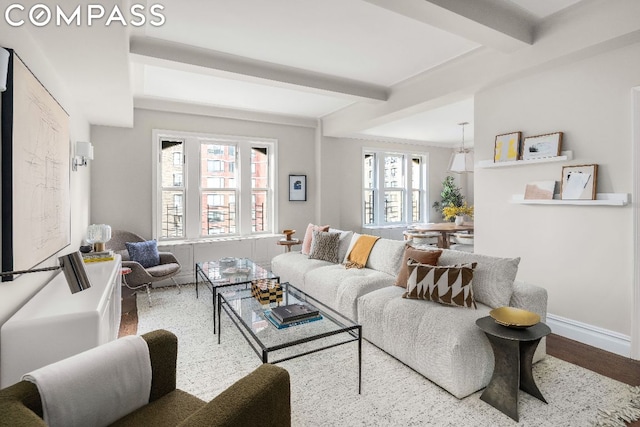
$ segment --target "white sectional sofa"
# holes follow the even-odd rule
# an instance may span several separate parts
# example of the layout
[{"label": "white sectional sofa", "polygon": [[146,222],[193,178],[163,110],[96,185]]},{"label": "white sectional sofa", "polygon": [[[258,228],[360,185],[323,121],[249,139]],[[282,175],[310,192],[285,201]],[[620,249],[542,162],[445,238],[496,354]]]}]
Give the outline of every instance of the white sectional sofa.
[{"label": "white sectional sofa", "polygon": [[[280,277],[282,282],[288,282],[362,325],[364,338],[409,366],[458,398],[462,398],[486,386],[491,378],[494,362],[492,350],[484,334],[475,324],[476,319],[487,316],[492,308],[508,305],[529,310],[538,313],[544,322],[546,318],[547,298],[546,290],[537,286],[514,281],[519,259],[500,258],[444,249],[437,265],[453,265],[470,262],[477,262],[473,277],[473,288],[478,309],[449,306],[430,301],[403,298],[404,289],[395,285],[397,275],[401,268],[406,242],[379,238],[374,246],[364,269],[346,269],[342,264],[312,259],[299,252],[285,253],[272,258],[272,271]],[[537,349],[534,362],[545,356],[544,339]],[[354,241],[360,235],[353,233]]]}]

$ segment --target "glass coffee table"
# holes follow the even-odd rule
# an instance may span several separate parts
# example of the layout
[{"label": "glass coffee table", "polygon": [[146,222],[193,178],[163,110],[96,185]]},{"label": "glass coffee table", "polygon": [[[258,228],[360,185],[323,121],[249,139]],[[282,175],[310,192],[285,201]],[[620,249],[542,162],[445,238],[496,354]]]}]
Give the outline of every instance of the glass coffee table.
[{"label": "glass coffee table", "polygon": [[[261,304],[252,294],[251,289],[228,289],[218,293],[218,341],[220,345],[222,332],[220,321],[221,311],[225,311],[263,363],[277,363],[307,355],[338,346],[354,342],[358,342],[358,393],[361,394],[362,348],[362,327],[358,324],[318,301],[288,283],[282,283],[283,298],[281,303]],[[321,315],[320,319],[279,329],[269,320],[270,310],[280,304],[286,304],[305,303],[318,309]]]},{"label": "glass coffee table", "polygon": [[246,258],[236,258],[236,262],[235,266],[221,265],[219,261],[213,261],[196,263],[195,273],[196,289],[196,298],[200,297],[198,288],[199,278],[212,291],[213,315],[213,332],[216,333],[216,297],[219,288],[231,287],[245,284],[245,288],[253,281],[257,280],[272,279],[279,281],[279,277],[271,272],[263,268]]}]

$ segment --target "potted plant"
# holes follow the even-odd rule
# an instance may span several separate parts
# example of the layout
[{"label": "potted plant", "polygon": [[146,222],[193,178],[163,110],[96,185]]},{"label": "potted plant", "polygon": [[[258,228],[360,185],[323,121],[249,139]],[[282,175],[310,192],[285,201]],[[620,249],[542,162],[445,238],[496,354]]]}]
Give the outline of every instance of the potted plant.
[{"label": "potted plant", "polygon": [[453,176],[447,176],[442,183],[441,201],[434,202],[432,206],[435,210],[441,214],[443,218],[453,222],[455,216],[449,219],[444,216],[443,209],[450,206],[457,207],[462,207],[464,197],[461,192],[461,188],[457,187],[455,184]]}]

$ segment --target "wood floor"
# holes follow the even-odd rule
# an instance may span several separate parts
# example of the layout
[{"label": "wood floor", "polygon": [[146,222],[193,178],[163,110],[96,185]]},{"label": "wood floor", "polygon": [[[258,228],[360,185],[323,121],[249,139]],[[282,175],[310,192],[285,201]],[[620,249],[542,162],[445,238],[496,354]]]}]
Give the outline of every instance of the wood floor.
[{"label": "wood floor", "polygon": [[[583,344],[551,333],[547,338],[547,354],[577,365],[627,384],[640,386],[640,362]],[[123,286],[122,316],[119,336],[136,334],[138,318],[135,295],[128,289]],[[628,425],[632,427],[640,427],[640,420]]]}]

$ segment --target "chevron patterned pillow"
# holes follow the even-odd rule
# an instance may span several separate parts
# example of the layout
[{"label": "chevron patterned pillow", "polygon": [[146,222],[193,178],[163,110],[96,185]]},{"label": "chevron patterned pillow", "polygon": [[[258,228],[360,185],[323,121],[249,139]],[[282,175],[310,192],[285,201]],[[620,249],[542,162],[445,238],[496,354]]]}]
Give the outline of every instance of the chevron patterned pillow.
[{"label": "chevron patterned pillow", "polygon": [[473,270],[478,263],[471,263],[454,266],[434,266],[419,263],[410,258],[407,264],[409,276],[407,282],[407,291],[403,294],[403,298],[429,300],[448,305],[472,308],[476,309],[477,307],[473,294],[472,284],[473,280]]}]

